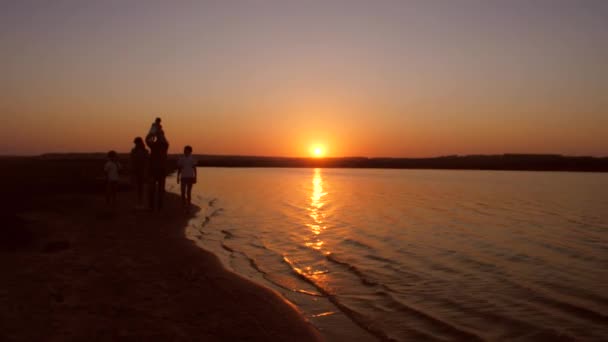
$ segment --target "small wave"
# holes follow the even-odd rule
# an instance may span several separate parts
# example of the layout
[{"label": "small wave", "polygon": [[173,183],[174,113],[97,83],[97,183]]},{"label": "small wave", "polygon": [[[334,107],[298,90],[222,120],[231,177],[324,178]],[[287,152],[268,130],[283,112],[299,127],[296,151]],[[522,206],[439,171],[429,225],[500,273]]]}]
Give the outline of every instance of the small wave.
[{"label": "small wave", "polygon": [[555,329],[541,329],[534,331],[524,337],[525,340],[536,341],[573,341],[577,340],[575,337],[559,331]]},{"label": "small wave", "polygon": [[212,213],[208,216],[210,217],[214,217],[219,215],[224,212],[223,208],[218,208],[211,212]]},{"label": "small wave", "polygon": [[608,298],[594,294],[588,290],[583,289],[579,288],[575,288],[571,286],[566,286],[559,284],[553,283],[546,281],[536,281],[540,286],[545,287],[562,294],[568,296],[581,299],[595,304],[608,307]]},{"label": "small wave", "polygon": [[335,314],[337,312],[331,311],[327,311],[329,312],[325,312],[318,314],[317,314],[312,315],[310,316],[314,318],[327,316]]},{"label": "small wave", "polygon": [[601,324],[608,324],[608,316],[602,313],[593,311],[593,310],[568,302],[564,301],[558,299],[545,296],[539,296],[534,299],[548,306],[552,307],[565,313],[579,317]]},{"label": "small wave", "polygon": [[[301,289],[296,289],[295,292],[311,296],[318,297],[323,297],[323,295],[317,292],[314,292]],[[321,316],[317,316],[315,317],[319,317]]]},{"label": "small wave", "polygon": [[235,236],[232,233],[226,230],[221,230],[221,231],[224,235],[224,239],[231,239]]},{"label": "small wave", "polygon": [[[231,256],[238,254],[245,258],[248,262],[251,268],[260,274],[265,280],[274,285],[285,290],[302,294],[314,297],[324,297],[321,293],[301,289],[293,288],[286,286],[281,282],[276,280],[257,263],[255,259],[251,257],[244,252],[233,248],[229,246],[223,242],[221,242],[221,247],[231,253]],[[230,234],[230,232],[222,230],[226,234]],[[265,247],[261,247],[267,250]]]},{"label": "small wave", "polygon": [[373,280],[368,278],[360,269],[355,266],[347,262],[342,261],[338,259],[331,253],[326,255],[326,259],[334,263],[342,266],[346,268],[357,276],[361,281],[364,285],[371,286],[377,286],[381,284]]},{"label": "small wave", "polygon": [[244,253],[242,252],[239,253],[244,256],[247,260],[248,259],[250,266],[258,272],[264,275],[265,275],[268,273],[263,270],[262,270],[255,260]]},{"label": "small wave", "polygon": [[342,243],[346,243],[354,246],[370,250],[373,250],[374,248],[362,242],[348,238],[342,240]]},{"label": "small wave", "polygon": [[550,243],[542,241],[534,241],[533,243],[537,246],[539,246],[556,254],[570,258],[580,260],[586,262],[593,262],[597,259],[592,256],[580,252],[575,250],[571,247],[564,243],[558,242],[554,240]]},{"label": "small wave", "polygon": [[480,336],[461,327],[456,326],[439,318],[433,316],[420,309],[416,308],[410,304],[406,304],[395,298],[389,293],[385,291],[379,291],[377,294],[387,299],[391,307],[401,312],[417,318],[420,322],[427,326],[429,326],[430,334],[434,332],[442,332],[445,334],[449,335],[450,338],[454,338],[472,341],[479,341],[483,340]]},{"label": "small wave", "polygon": [[[357,267],[347,262],[341,260],[337,258],[334,254],[330,253],[330,254],[325,255],[326,259],[331,262],[342,266],[346,268],[360,280],[362,284],[372,287],[376,286],[390,292],[395,292],[395,290],[386,284],[377,281],[372,279]],[[413,281],[419,281],[421,278],[417,275],[406,271],[400,268],[391,267],[395,272],[401,274],[402,276],[412,280]]]},{"label": "small wave", "polygon": [[[398,301],[386,291],[382,290],[376,293],[386,298],[389,302],[389,306],[399,307],[401,312],[405,312],[430,325],[428,333],[411,327],[407,327],[407,334],[416,339],[437,339],[434,332],[438,330],[448,335],[452,339],[460,339],[474,341],[482,340],[479,336],[462,328],[456,327],[449,323],[406,305]],[[294,262],[284,255],[283,259],[299,277],[316,287],[318,291],[324,295],[338,308],[355,323],[375,336],[382,340],[389,341],[395,341],[396,339],[392,337],[374,323],[374,320],[350,308],[340,301],[338,297],[318,284],[303,270]],[[328,259],[345,266],[349,264],[340,261],[334,258]]]},{"label": "small wave", "polygon": [[470,299],[465,303],[432,294],[419,293],[416,295],[426,302],[438,305],[442,311],[450,311],[465,315],[470,319],[478,322],[475,326],[493,327],[498,326],[502,328],[483,331],[484,337],[493,340],[510,340],[521,337],[522,333],[529,332],[539,327],[530,322],[523,320],[511,315],[506,315],[495,309],[492,305],[484,307],[477,306],[471,303]]},{"label": "small wave", "polygon": [[475,259],[466,255],[461,255],[456,258],[455,259],[465,264],[471,265],[474,269],[482,272],[495,273],[500,273],[497,265]]},{"label": "small wave", "polygon": [[234,249],[226,245],[225,243],[221,242],[221,247],[227,251],[231,253],[234,253],[235,251]]},{"label": "small wave", "polygon": [[608,324],[608,316],[603,313],[594,311],[595,310],[572,303],[567,300],[567,295],[555,293],[550,293],[551,290],[539,288],[531,284],[524,285],[506,278],[501,278],[503,282],[526,294],[527,302],[535,302],[547,308],[551,308],[568,315],[586,319],[587,320],[601,324]]},{"label": "small wave", "polygon": [[264,245],[258,244],[254,242],[250,242],[249,245],[250,246],[255,247],[253,248],[261,249],[266,251],[270,251],[270,249],[269,249]]},{"label": "small wave", "polygon": [[508,256],[507,255],[506,259],[512,262],[519,263],[521,263],[529,265],[535,263],[535,264],[539,264],[540,262],[535,260],[529,255],[525,253],[519,253]]},{"label": "small wave", "polygon": [[399,263],[391,259],[381,257],[376,255],[369,254],[365,256],[366,258],[374,260],[391,264],[396,265],[394,264],[399,264]]},{"label": "small wave", "polygon": [[283,256],[283,260],[292,270],[297,276],[313,286],[341,311],[355,323],[378,338],[385,341],[397,341],[392,338],[384,331],[371,326],[371,320],[360,313],[351,309],[337,299],[337,297],[308,277],[305,272],[286,256]]}]

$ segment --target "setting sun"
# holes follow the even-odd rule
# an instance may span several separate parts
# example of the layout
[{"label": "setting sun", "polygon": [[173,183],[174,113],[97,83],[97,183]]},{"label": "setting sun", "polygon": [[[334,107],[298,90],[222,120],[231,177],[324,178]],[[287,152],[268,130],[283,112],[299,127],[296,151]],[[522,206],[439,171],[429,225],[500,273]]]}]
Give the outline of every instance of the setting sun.
[{"label": "setting sun", "polygon": [[313,157],[318,158],[324,157],[325,153],[325,148],[322,146],[313,146],[311,149],[311,153]]}]

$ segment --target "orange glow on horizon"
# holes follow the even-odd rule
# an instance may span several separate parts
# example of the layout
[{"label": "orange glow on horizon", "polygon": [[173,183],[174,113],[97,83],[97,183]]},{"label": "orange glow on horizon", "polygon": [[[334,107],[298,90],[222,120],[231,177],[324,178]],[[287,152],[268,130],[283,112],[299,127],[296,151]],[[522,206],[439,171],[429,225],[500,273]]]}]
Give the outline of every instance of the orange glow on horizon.
[{"label": "orange glow on horizon", "polygon": [[127,0],[118,12],[110,2],[83,0],[76,18],[63,1],[13,1],[11,6],[0,6],[0,21],[12,29],[2,36],[2,62],[0,66],[0,110],[4,134],[0,136],[0,155],[36,155],[46,153],[105,153],[110,150],[128,154],[135,137],[145,137],[157,115],[161,117],[171,154],[181,154],[185,145],[193,146],[194,154],[312,158],[317,162],[340,157],[427,157],[509,153],[608,156],[608,102],[604,92],[608,82],[605,65],[607,26],[598,24],[606,17],[606,1],[571,1],[548,8],[543,1],[530,1],[523,5],[510,5],[489,1],[483,3],[404,1],[344,5],[336,1],[265,1],[264,7],[254,2],[146,1],[145,15],[132,15],[142,9]]}]

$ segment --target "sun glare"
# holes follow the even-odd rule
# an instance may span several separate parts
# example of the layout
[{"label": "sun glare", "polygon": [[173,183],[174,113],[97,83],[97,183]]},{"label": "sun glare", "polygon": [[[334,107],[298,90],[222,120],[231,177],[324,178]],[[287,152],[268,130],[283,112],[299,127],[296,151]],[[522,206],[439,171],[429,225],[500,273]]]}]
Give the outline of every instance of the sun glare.
[{"label": "sun glare", "polygon": [[311,153],[313,157],[318,158],[324,157],[325,153],[325,148],[322,146],[313,146],[311,149]]}]

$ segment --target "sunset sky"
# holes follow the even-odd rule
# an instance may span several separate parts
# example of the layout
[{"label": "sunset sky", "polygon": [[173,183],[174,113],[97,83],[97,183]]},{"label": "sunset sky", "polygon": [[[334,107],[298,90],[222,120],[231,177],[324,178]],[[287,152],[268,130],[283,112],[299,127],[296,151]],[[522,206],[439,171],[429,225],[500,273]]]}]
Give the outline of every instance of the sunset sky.
[{"label": "sunset sky", "polygon": [[112,149],[127,152],[135,136],[145,136],[155,117],[160,115],[174,154],[190,143],[195,153],[291,156],[309,156],[313,146],[322,146],[328,156],[374,156],[412,157],[457,154],[538,153],[608,156],[608,1],[563,0],[325,1],[83,1],[39,1],[17,0],[0,2],[0,107],[1,121],[0,154],[37,154],[47,152],[98,152]]}]

